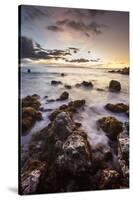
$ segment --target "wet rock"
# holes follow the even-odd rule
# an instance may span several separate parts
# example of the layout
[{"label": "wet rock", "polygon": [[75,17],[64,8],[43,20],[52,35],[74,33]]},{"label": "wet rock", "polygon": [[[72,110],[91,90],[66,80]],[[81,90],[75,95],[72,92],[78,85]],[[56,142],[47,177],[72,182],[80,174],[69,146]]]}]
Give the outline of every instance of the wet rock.
[{"label": "wet rock", "polygon": [[47,99],[47,102],[50,103],[55,102],[55,99]]},{"label": "wet rock", "polygon": [[66,74],[65,73],[61,73],[61,75],[63,78]]},{"label": "wet rock", "polygon": [[21,175],[21,194],[24,195],[31,194],[35,194],[37,192],[40,181],[41,176],[45,174],[43,173],[46,173],[47,167],[46,162],[41,162],[37,160],[29,160],[26,164],[23,169],[23,171]]},{"label": "wet rock", "polygon": [[106,134],[111,140],[116,140],[119,133],[123,131],[123,126],[122,122],[119,121],[115,118],[110,116],[108,117],[104,117],[98,120],[98,125]]},{"label": "wet rock", "polygon": [[71,107],[75,108],[76,109],[77,109],[85,105],[85,100],[77,100],[69,102],[68,106]]},{"label": "wet rock", "polygon": [[39,101],[38,100],[39,96],[37,95],[38,96],[34,95],[31,96],[30,95],[26,96],[26,97],[22,99],[22,107],[31,107],[37,110],[39,109],[41,105]]},{"label": "wet rock", "polygon": [[69,105],[64,104],[59,107],[60,108],[56,110],[50,114],[49,119],[52,121],[55,119],[56,115],[64,111],[65,112],[69,112],[69,114],[73,114],[73,113],[77,112],[77,110],[85,105],[85,100],[75,100],[77,101],[72,101],[67,104]]},{"label": "wet rock", "polygon": [[129,110],[129,106],[125,104],[122,103],[114,104],[109,103],[105,105],[105,108],[110,111],[114,112],[119,113],[127,112]]},{"label": "wet rock", "polygon": [[118,70],[111,70],[107,72],[114,73],[118,73],[126,75],[129,75],[129,67],[125,67],[125,68]]},{"label": "wet rock", "polygon": [[83,86],[87,88],[92,88],[93,86],[92,82],[83,81],[81,84]]},{"label": "wet rock", "polygon": [[105,90],[101,88],[97,88],[97,91],[105,91]]},{"label": "wet rock", "polygon": [[25,107],[23,108],[22,109],[22,134],[26,134],[24,133],[29,130],[34,124],[36,121],[40,121],[42,118],[42,117],[41,113],[35,110],[34,108],[30,107]]},{"label": "wet rock", "polygon": [[75,175],[79,176],[83,173],[84,173],[88,172],[91,167],[91,161],[90,148],[88,145],[88,144],[85,139],[81,136],[77,134],[71,134],[67,139],[63,145],[62,149],[62,153],[57,157],[56,162],[56,166],[58,171],[60,172],[64,171],[71,174],[75,176]]},{"label": "wet rock", "polygon": [[92,148],[92,159],[93,169],[97,171],[100,169],[104,168],[108,166],[108,162],[112,162],[113,156],[111,148],[109,146],[105,146],[101,143],[99,144],[98,144]]},{"label": "wet rock", "polygon": [[119,157],[120,157],[124,160],[125,160],[127,165],[129,165],[129,137],[125,132],[121,132],[123,133],[120,133],[118,138],[119,148]]},{"label": "wet rock", "polygon": [[57,100],[58,101],[67,100],[69,97],[69,93],[65,91],[64,91]]},{"label": "wet rock", "polygon": [[70,85],[65,85],[64,87],[67,89],[71,89],[73,87]]},{"label": "wet rock", "polygon": [[51,85],[59,85],[63,83],[60,81],[52,80],[51,83]]},{"label": "wet rock", "polygon": [[78,84],[74,84],[76,85],[74,86],[78,88],[82,86],[81,85],[80,83],[76,83]]},{"label": "wet rock", "polygon": [[100,189],[115,189],[120,188],[120,178],[121,178],[119,173],[114,169],[106,168],[108,169],[103,169],[100,173],[100,177],[101,175],[99,186],[100,184]]},{"label": "wet rock", "polygon": [[44,99],[47,99],[48,97],[49,96],[44,96]]},{"label": "wet rock", "polygon": [[112,92],[119,92],[121,89],[121,85],[119,81],[115,80],[111,80],[109,84],[109,90]]}]

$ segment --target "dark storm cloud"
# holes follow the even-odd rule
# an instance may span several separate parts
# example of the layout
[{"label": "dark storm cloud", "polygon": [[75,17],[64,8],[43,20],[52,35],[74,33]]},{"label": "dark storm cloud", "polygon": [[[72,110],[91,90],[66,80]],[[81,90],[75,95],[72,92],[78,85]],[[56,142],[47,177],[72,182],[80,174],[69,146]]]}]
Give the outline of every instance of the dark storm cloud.
[{"label": "dark storm cloud", "polygon": [[67,30],[67,28],[69,28],[75,31],[81,32],[82,33],[87,37],[89,38],[91,36],[90,33],[93,34],[97,35],[102,33],[103,29],[108,27],[106,26],[108,25],[101,24],[94,21],[93,21],[88,24],[84,23],[85,22],[78,20],[80,21],[74,20],[65,19],[61,21],[56,21],[56,24],[58,24],[58,26],[49,26],[48,29],[56,32],[57,31],[62,31],[62,25],[64,30],[65,26]]},{"label": "dark storm cloud", "polygon": [[64,30],[61,28],[61,27],[53,25],[54,26],[47,26],[47,29],[54,32],[59,32]]},{"label": "dark storm cloud", "polygon": [[55,23],[58,25],[64,25],[70,20],[66,19],[63,19],[65,20],[60,20]]},{"label": "dark storm cloud", "polygon": [[34,20],[39,19],[39,20],[45,18],[43,17],[47,17],[51,15],[50,14],[47,9],[43,8],[45,7],[33,6],[23,5],[22,7],[21,5],[21,9],[22,15],[24,20],[32,20],[30,21]]},{"label": "dark storm cloud", "polygon": [[95,33],[96,35],[102,33],[102,29],[107,27],[107,26],[103,24],[99,24],[95,22],[91,22],[91,23],[87,25],[84,23],[82,22],[70,21],[67,23],[67,27],[68,26],[73,29],[77,31],[83,31],[86,35],[88,37],[90,36],[88,32],[89,31]]},{"label": "dark storm cloud", "polygon": [[92,18],[97,16],[98,15],[104,15],[105,13],[105,11],[103,10],[98,10],[92,9],[94,10],[88,10],[89,15],[92,17]]},{"label": "dark storm cloud", "polygon": [[35,59],[33,60],[38,59],[64,59],[63,56],[71,55],[70,51],[68,49],[64,50],[60,50],[56,49],[52,50],[42,48],[40,44],[36,43],[33,43],[32,39],[28,38],[24,36],[21,36],[19,42],[20,40],[20,59],[26,58]]}]

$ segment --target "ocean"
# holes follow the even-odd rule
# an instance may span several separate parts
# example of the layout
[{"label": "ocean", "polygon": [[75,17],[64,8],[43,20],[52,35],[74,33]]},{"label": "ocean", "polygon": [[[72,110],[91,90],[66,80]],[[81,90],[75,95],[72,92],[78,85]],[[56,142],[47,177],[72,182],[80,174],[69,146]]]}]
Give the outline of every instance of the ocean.
[{"label": "ocean", "polygon": [[[90,143],[94,146],[101,142],[106,145],[108,145],[108,139],[103,131],[99,135],[96,124],[97,120],[104,116],[113,116],[117,119],[123,122],[128,121],[128,117],[124,114],[114,113],[108,111],[103,107],[108,103],[122,103],[129,104],[129,76],[116,73],[109,73],[107,67],[106,69],[94,68],[88,68],[70,67],[42,66],[26,67],[21,67],[21,79],[20,77],[21,85],[21,98],[22,98],[28,95],[38,94],[40,97],[41,107],[44,107],[46,109],[52,109],[54,110],[63,104],[67,104],[69,101],[81,99],[86,99],[86,104],[84,108],[78,111],[80,112],[74,115],[75,121],[82,123],[82,129],[87,133]],[[50,121],[49,121],[48,117],[51,112],[42,112],[43,120],[36,123],[34,126],[26,136],[21,136],[21,144],[26,148],[32,135],[48,125]],[[117,93],[113,93],[108,90],[109,82],[112,80],[118,80],[121,84],[121,92]],[[69,99],[64,101],[60,101],[48,103],[46,101],[45,96],[48,96],[48,99],[56,99],[65,91],[69,92]],[[92,89],[80,88],[76,88],[75,85],[76,83],[80,83],[83,81],[91,81],[94,86]],[[64,84],[56,86],[52,86],[51,83],[52,80],[60,81]],[[66,84],[71,85],[73,89],[65,89],[64,86]],[[31,68],[31,72],[27,73],[27,68]],[[97,88],[104,89],[104,91],[98,91]],[[65,73],[65,76],[61,77],[61,73]]]}]

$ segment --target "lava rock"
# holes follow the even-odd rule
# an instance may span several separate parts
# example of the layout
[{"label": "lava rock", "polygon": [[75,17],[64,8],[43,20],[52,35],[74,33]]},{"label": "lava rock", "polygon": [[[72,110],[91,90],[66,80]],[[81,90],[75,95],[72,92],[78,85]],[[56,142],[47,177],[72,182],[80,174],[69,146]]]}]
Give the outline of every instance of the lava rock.
[{"label": "lava rock", "polygon": [[116,118],[110,116],[108,117],[104,117],[98,120],[98,125],[106,134],[111,140],[116,140],[119,133],[123,131],[123,123],[117,120]]},{"label": "lava rock", "polygon": [[112,92],[119,92],[121,89],[121,85],[119,81],[115,80],[111,80],[109,84],[109,90]]},{"label": "lava rock", "polygon": [[109,103],[105,105],[105,108],[110,111],[117,113],[121,113],[126,112],[129,110],[129,106],[125,104],[122,103],[114,104]]},{"label": "lava rock", "polygon": [[120,188],[120,184],[118,183],[120,183],[120,179],[121,177],[119,173],[114,169],[106,168],[108,169],[103,169],[100,173],[100,177],[101,175],[99,186],[100,184],[100,189],[116,189]]},{"label": "lava rock", "polygon": [[71,89],[73,87],[70,85],[65,85],[64,87],[67,89]]},{"label": "lava rock", "polygon": [[41,98],[37,95],[36,97],[36,95],[32,95],[32,96],[29,95],[27,96],[26,97],[22,99],[22,107],[31,107],[37,110],[39,109],[41,104],[40,103],[38,100],[38,98]]},{"label": "lava rock", "polygon": [[23,171],[21,175],[21,189],[20,193],[23,195],[34,194],[37,192],[40,181],[41,176],[45,174],[43,173],[46,173],[47,167],[46,162],[41,162],[37,160],[29,160],[26,164],[23,169]]},{"label": "lava rock", "polygon": [[81,84],[83,86],[87,88],[92,88],[93,86],[92,82],[83,81]]},{"label": "lava rock", "polygon": [[52,80],[51,83],[51,85],[59,85],[63,83],[60,81]]},{"label": "lava rock", "polygon": [[69,97],[69,93],[65,91],[64,91],[57,100],[58,101],[67,100]]},{"label": "lava rock", "polygon": [[34,124],[37,120],[38,121],[42,120],[42,116],[40,112],[36,111],[34,108],[30,107],[25,107],[23,108],[22,109],[22,134],[26,134],[24,133],[29,130]]}]

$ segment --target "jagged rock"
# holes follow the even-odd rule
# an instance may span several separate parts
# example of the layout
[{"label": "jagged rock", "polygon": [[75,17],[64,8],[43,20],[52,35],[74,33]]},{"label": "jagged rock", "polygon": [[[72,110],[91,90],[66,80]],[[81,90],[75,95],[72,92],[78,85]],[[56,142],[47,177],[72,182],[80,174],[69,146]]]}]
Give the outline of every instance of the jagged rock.
[{"label": "jagged rock", "polygon": [[112,161],[113,157],[112,151],[110,147],[109,146],[105,146],[101,143],[99,144],[98,144],[92,148],[92,159],[93,169],[97,170],[96,171],[103,168],[108,167],[106,166],[108,162],[108,161]]},{"label": "jagged rock", "polygon": [[60,95],[61,96],[57,99],[56,100],[56,101],[60,101],[67,100],[69,97],[69,93],[65,91]]},{"label": "jagged rock", "polygon": [[129,106],[125,104],[122,103],[114,104],[109,103],[105,105],[105,108],[113,112],[119,113],[126,112],[129,110]]},{"label": "jagged rock", "polygon": [[67,89],[71,89],[73,87],[70,85],[65,85],[64,87]]},{"label": "jagged rock", "polygon": [[123,133],[120,133],[118,137],[119,149],[119,153],[121,158],[126,161],[126,164],[129,165],[129,137],[125,132],[121,132]]},{"label": "jagged rock", "polygon": [[73,175],[76,176],[76,175],[79,176],[83,173],[88,173],[91,167],[91,158],[90,147],[85,139],[81,136],[77,134],[71,134],[67,139],[63,145],[62,149],[62,153],[57,157],[56,162],[56,167],[60,174],[63,171]]},{"label": "jagged rock", "polygon": [[69,102],[69,104],[68,105],[64,104],[59,107],[60,108],[56,110],[50,114],[49,118],[52,122],[54,120],[57,115],[58,114],[64,111],[67,112],[71,113],[71,114],[75,112],[80,108],[85,105],[85,100],[78,100],[74,101]]},{"label": "jagged rock", "polygon": [[21,175],[21,191],[20,191],[22,195],[33,194],[35,194],[37,191],[40,181],[41,176],[45,174],[43,173],[46,173],[47,167],[46,162],[41,162],[37,160],[29,160],[26,164],[23,169],[23,171]]},{"label": "jagged rock", "polygon": [[114,73],[118,73],[126,75],[129,75],[129,67],[125,67],[125,68],[118,70],[111,70],[107,72]]},{"label": "jagged rock", "polygon": [[98,120],[98,125],[106,134],[111,140],[116,140],[119,133],[123,131],[123,126],[122,122],[119,121],[115,118],[110,116],[108,117],[104,117]]},{"label": "jagged rock", "polygon": [[29,95],[27,96],[26,97],[22,99],[22,108],[25,107],[31,107],[37,110],[39,109],[41,104],[40,103],[38,100],[38,98],[41,98],[37,95],[36,97],[36,95],[32,95],[32,96]]},{"label": "jagged rock", "polygon": [[119,173],[114,169],[106,168],[108,169],[103,169],[100,174],[100,181],[99,183],[100,189],[115,189],[120,188],[120,179],[121,177]]},{"label": "jagged rock", "polygon": [[109,90],[112,92],[119,92],[121,90],[121,86],[120,82],[115,80],[111,80],[109,84]]},{"label": "jagged rock", "polygon": [[51,85],[58,85],[63,83],[60,81],[52,80],[51,83]]},{"label": "jagged rock", "polygon": [[77,100],[69,102],[68,107],[70,107],[76,109],[77,109],[85,105],[85,100]]},{"label": "jagged rock", "polygon": [[34,124],[36,121],[40,121],[42,118],[42,117],[41,113],[35,110],[34,108],[30,107],[25,107],[23,108],[22,109],[22,134],[26,134],[24,133],[29,130]]},{"label": "jagged rock", "polygon": [[87,88],[92,88],[93,86],[92,82],[83,81],[81,84],[83,86]]}]

